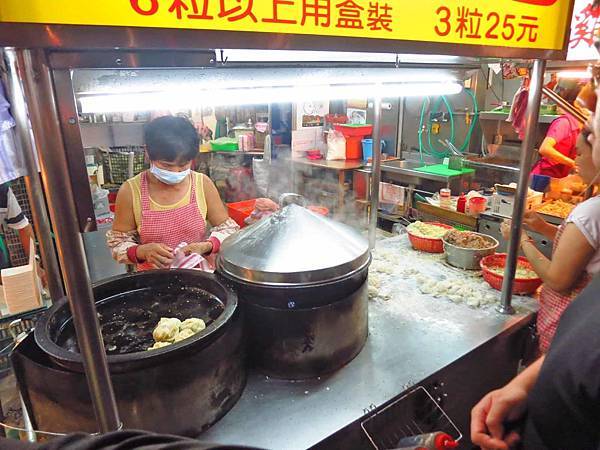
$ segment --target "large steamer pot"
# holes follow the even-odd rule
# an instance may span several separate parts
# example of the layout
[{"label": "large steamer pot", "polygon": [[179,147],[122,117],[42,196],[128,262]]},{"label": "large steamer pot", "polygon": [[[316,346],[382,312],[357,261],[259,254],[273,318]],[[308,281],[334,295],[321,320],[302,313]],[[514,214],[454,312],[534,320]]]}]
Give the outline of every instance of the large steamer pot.
[{"label": "large steamer pot", "polygon": [[[192,270],[166,270],[145,272],[111,278],[94,286],[94,293],[120,416],[125,427],[168,433],[196,436],[228,412],[241,396],[246,380],[243,322],[235,293],[216,279],[214,275]],[[30,336],[15,349],[12,356],[21,390],[26,393],[33,418],[38,429],[57,432],[97,431],[80,355],[74,347],[74,330],[67,302],[63,300],[56,303],[36,324],[35,339]],[[145,350],[153,328],[160,317],[202,317],[207,323],[207,328],[193,337],[167,347],[151,351]],[[140,350],[119,354],[124,350]]]},{"label": "large steamer pot", "polygon": [[225,242],[218,260],[218,272],[237,292],[244,310],[248,335],[248,346],[251,360],[263,373],[277,378],[292,379],[312,378],[337,370],[352,360],[363,349],[368,333],[368,295],[366,286],[369,266],[371,258],[366,240],[351,228],[311,212],[297,205],[290,205],[277,213],[247,228]]}]

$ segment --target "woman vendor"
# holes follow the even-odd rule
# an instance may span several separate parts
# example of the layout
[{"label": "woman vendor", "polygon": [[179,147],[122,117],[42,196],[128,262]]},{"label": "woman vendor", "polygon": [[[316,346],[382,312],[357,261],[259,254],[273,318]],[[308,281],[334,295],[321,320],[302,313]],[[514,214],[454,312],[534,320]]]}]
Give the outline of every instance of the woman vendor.
[{"label": "woman vendor", "polygon": [[[544,175],[556,178],[564,178],[575,168],[576,146],[577,140],[583,126],[574,116],[558,108],[562,115],[552,122],[539,149],[540,158],[533,167],[532,174]],[[579,93],[578,85],[566,87],[558,86],[557,93],[572,105],[574,105]]]},{"label": "woman vendor", "polygon": [[[144,132],[147,154],[152,167],[122,184],[116,200],[115,217],[112,230],[107,233],[107,241],[113,256],[120,263],[135,264],[138,271],[157,268],[188,267],[174,262],[178,256],[202,255],[206,260],[199,259],[199,268],[207,270],[215,269],[210,256],[217,253],[223,240],[238,230],[239,226],[230,218],[212,181],[206,176],[191,170],[192,161],[198,153],[199,137],[195,128],[186,118],[167,116],[156,119],[146,125]],[[208,222],[213,226],[207,238]]]},{"label": "woman vendor", "polygon": [[[591,277],[600,272],[600,196],[590,198],[576,207],[559,227],[546,223],[539,214],[530,211],[525,214],[524,222],[525,228],[541,234],[554,241],[551,261],[536,248],[533,240],[524,231],[521,237],[520,245],[523,252],[543,282],[540,297],[540,308],[537,320],[537,327],[540,339],[540,350],[545,353],[549,347],[562,314],[570,303],[588,283]],[[587,130],[579,138],[577,144],[576,168],[579,174],[587,184],[593,183],[598,171],[593,162],[592,149],[587,139]],[[510,233],[510,221],[505,221],[500,229],[507,240]]]}]

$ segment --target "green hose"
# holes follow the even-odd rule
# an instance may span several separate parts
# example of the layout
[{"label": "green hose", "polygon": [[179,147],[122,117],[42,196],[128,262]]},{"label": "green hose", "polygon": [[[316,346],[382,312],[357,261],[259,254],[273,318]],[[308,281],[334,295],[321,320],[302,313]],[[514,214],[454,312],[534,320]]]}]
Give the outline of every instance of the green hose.
[{"label": "green hose", "polygon": [[423,151],[424,147],[423,144],[422,135],[424,131],[423,125],[424,121],[425,107],[427,102],[430,102],[430,98],[426,97],[423,101],[420,117],[418,133],[419,152],[421,163],[422,164],[424,164]]},{"label": "green hose", "polygon": [[[425,128],[425,120],[426,104],[432,102],[428,96],[423,102],[421,110],[418,135],[420,158],[422,163],[424,163],[423,151],[436,158],[444,158],[450,156],[450,150],[440,150],[433,145],[431,137],[432,133],[431,131],[432,125],[430,121]],[[479,113],[477,103],[474,95],[470,89],[464,89],[472,100],[474,115],[466,135],[464,142],[458,150],[463,153],[469,144]],[[455,128],[453,110],[450,102],[445,96],[441,96],[436,101],[432,109],[433,113],[438,111],[443,101],[449,114],[450,118],[451,133],[449,141],[454,145],[455,137]],[[428,144],[429,148],[425,147],[422,134],[427,129],[428,137]]]},{"label": "green hose", "polygon": [[[454,118],[451,104],[445,96],[439,96],[433,106],[432,112],[436,113],[439,111],[441,103],[444,102],[445,105],[450,117],[449,123],[451,128],[449,141],[454,145],[455,137],[455,129]],[[429,148],[431,152],[434,156],[439,155],[442,156],[436,156],[442,158],[447,156],[448,150],[446,149],[438,149],[433,143],[431,138],[432,134],[432,129],[433,123],[430,122],[427,128],[428,130],[428,142]]]},{"label": "green hose", "polygon": [[469,128],[462,146],[458,149],[463,154],[469,143],[477,121],[479,115],[479,111],[476,99],[474,93],[469,89],[465,89],[465,92],[471,97],[473,105],[473,117]]}]

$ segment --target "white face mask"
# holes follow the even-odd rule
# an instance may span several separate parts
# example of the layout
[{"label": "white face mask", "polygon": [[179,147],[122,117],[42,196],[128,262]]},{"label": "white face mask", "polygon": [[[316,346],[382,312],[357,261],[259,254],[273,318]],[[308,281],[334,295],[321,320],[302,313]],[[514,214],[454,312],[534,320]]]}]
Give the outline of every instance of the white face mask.
[{"label": "white face mask", "polygon": [[151,173],[160,181],[166,184],[171,185],[175,185],[180,183],[184,181],[186,177],[190,174],[191,170],[189,168],[183,171],[179,172],[175,172],[159,168],[152,163],[150,170]]}]

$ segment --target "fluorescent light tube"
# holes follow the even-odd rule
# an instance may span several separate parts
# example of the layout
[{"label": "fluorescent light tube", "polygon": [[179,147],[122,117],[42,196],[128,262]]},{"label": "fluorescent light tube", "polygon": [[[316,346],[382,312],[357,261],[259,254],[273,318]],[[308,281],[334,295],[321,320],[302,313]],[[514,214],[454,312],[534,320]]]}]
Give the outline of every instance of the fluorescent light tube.
[{"label": "fluorescent light tube", "polygon": [[566,71],[561,71],[557,72],[557,77],[563,79],[590,79],[592,75],[590,71],[582,71],[568,70],[564,70]]},{"label": "fluorescent light tube", "polygon": [[200,106],[217,106],[280,103],[289,102],[294,103],[315,100],[337,100],[361,97],[401,97],[451,95],[460,93],[463,88],[457,81],[452,82],[440,82],[336,85],[312,85],[246,88],[228,89],[196,90],[185,89],[144,92],[88,95],[79,97],[82,113],[99,113],[145,111],[161,109],[179,109]]}]

